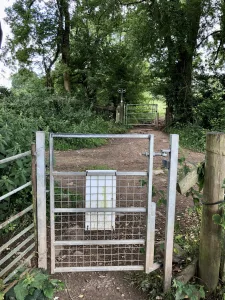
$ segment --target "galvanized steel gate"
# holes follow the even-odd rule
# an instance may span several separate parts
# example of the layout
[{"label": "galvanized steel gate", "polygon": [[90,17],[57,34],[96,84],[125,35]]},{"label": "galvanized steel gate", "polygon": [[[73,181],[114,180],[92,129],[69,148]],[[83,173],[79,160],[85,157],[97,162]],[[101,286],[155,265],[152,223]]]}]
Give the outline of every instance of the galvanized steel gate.
[{"label": "galvanized steel gate", "polygon": [[126,104],[125,107],[125,112],[124,116],[125,124],[128,125],[148,125],[153,123],[157,125],[158,127],[158,104]]},{"label": "galvanized steel gate", "polygon": [[[155,213],[156,205],[152,200],[153,157],[157,155],[164,156],[166,151],[170,158],[168,163],[169,167],[167,205],[167,214],[165,248],[165,285],[171,282],[172,268],[173,239],[177,172],[178,140],[178,135],[171,135],[171,148],[160,153],[154,153],[154,136],[142,134],[121,134],[117,135],[87,134],[51,134],[50,136],[50,206],[51,228],[51,273],[59,272],[92,271],[143,270],[148,273],[158,268],[159,264],[154,262]],[[124,139],[147,139],[149,150],[145,155],[149,158],[146,166],[147,172],[137,172],[109,170],[62,171],[54,168],[54,150],[53,141],[57,138],[87,139],[91,138]]]}]

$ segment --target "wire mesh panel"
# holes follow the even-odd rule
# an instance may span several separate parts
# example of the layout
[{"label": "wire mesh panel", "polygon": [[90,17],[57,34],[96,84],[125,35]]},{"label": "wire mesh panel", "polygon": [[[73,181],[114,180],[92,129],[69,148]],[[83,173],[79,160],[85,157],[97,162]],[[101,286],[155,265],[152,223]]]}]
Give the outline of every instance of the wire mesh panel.
[{"label": "wire mesh panel", "polygon": [[148,125],[154,123],[157,117],[158,109],[158,105],[156,104],[127,104],[125,110],[125,123],[128,125]]},{"label": "wire mesh panel", "polygon": [[[53,138],[50,136],[50,184],[51,206],[51,258],[52,264],[51,269],[52,273],[56,272],[79,271],[123,270],[145,270],[147,261],[149,267],[153,266],[154,237],[155,215],[155,205],[151,202],[152,186],[152,159],[149,158],[149,171],[136,172],[108,170],[88,170],[80,172],[62,171],[55,171],[53,167]],[[150,136],[144,136],[151,142]],[[148,255],[145,253],[148,249]]]}]

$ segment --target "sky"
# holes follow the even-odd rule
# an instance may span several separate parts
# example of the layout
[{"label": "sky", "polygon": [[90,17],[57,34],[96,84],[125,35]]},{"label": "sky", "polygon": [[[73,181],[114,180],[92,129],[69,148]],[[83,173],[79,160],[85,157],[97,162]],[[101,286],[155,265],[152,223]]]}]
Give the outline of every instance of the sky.
[{"label": "sky", "polygon": [[[4,10],[6,7],[11,6],[14,1],[15,0],[0,0],[0,16],[1,24],[3,32],[3,38],[2,45],[4,48],[6,37],[6,36],[10,34],[10,29],[9,27],[3,19],[6,16]],[[0,61],[0,85],[10,87],[11,83],[10,78],[10,69],[8,68]],[[0,50],[1,52],[1,48]]]}]

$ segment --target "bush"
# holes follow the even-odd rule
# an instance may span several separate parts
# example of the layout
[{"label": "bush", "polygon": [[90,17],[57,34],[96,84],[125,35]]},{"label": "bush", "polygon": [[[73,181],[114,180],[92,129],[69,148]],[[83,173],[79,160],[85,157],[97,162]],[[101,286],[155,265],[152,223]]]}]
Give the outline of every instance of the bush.
[{"label": "bush", "polygon": [[188,125],[177,123],[171,128],[169,128],[169,132],[175,134],[179,134],[179,142],[182,147],[192,150],[201,152],[205,152],[206,132],[208,131],[199,126],[191,124],[186,124]]},{"label": "bush", "polygon": [[[7,157],[29,150],[32,142],[35,138],[35,131],[40,130],[47,132],[62,132],[85,133],[113,133],[124,132],[125,128],[115,125],[112,120],[106,120],[102,117],[96,115],[91,108],[86,106],[80,101],[73,97],[52,95],[47,89],[31,89],[29,93],[23,90],[16,90],[6,97],[4,97],[0,103],[0,160]],[[25,183],[30,180],[30,159],[24,158],[10,163],[0,165],[0,190],[2,195]],[[0,203],[0,210],[3,212],[0,217],[0,223],[11,215],[27,207],[31,202],[31,193],[30,188],[8,198]],[[101,139],[56,139],[55,148],[59,150],[74,149],[88,147],[95,147],[103,144],[107,141]]]},{"label": "bush", "polygon": [[194,113],[195,119],[198,125],[206,129],[220,131],[225,131],[225,95],[224,88],[219,79],[213,78],[208,78],[204,85],[200,87],[198,91],[195,95],[195,98],[197,98],[199,104],[194,108]]},{"label": "bush", "polygon": [[64,284],[60,281],[56,279],[50,279],[48,274],[46,272],[39,269],[35,269],[30,272],[26,272],[25,276],[17,283],[17,285],[8,291],[5,296],[5,300],[44,300],[53,299],[54,294],[55,292],[64,288]]}]

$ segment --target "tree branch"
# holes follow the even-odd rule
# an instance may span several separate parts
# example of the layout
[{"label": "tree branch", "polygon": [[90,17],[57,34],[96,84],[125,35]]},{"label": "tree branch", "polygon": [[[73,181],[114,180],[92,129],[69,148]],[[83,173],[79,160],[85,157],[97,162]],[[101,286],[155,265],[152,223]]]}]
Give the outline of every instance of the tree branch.
[{"label": "tree branch", "polygon": [[133,2],[125,3],[124,3],[120,0],[119,1],[120,5],[130,6],[131,5],[142,4],[140,3],[148,2],[148,0],[142,0]]},{"label": "tree branch", "polygon": [[209,37],[218,33],[221,33],[221,30],[216,30],[218,31],[215,31],[209,34],[204,38],[201,40],[199,44],[197,44],[196,48],[200,47],[204,41],[208,39]]},{"label": "tree branch", "polygon": [[214,65],[217,59],[222,45],[222,41],[220,41],[220,43],[217,49],[216,54],[214,61]]}]

